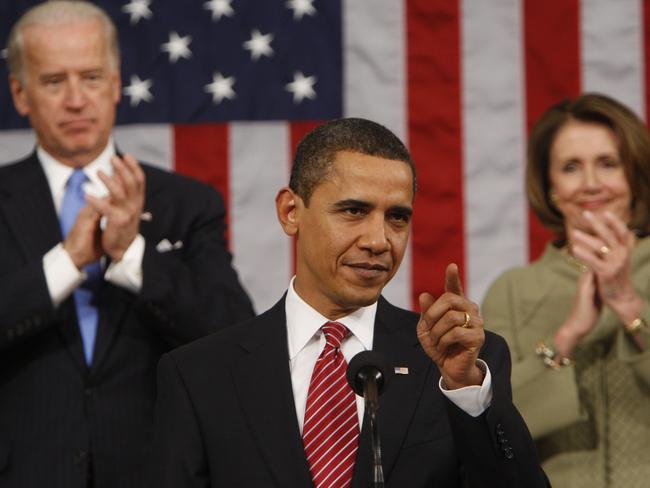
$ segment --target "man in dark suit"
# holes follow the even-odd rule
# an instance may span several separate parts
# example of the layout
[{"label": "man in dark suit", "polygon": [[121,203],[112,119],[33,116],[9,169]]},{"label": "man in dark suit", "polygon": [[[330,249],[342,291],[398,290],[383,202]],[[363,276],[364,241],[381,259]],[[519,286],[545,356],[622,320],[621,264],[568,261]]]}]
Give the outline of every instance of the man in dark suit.
[{"label": "man in dark suit", "polygon": [[0,168],[0,486],[11,488],[140,488],[152,436],[156,366],[162,352],[254,315],[251,304],[231,266],[224,240],[224,205],[218,193],[206,185],[138,163],[132,156],[116,154],[111,134],[121,90],[116,29],[104,12],[87,2],[54,1],[30,9],[16,24],[9,40],[10,85],[17,111],[28,117],[37,137],[37,151],[23,160]]},{"label": "man in dark suit", "polygon": [[379,419],[386,486],[398,488],[507,487],[548,486],[526,426],[511,401],[509,353],[503,339],[484,330],[477,306],[463,296],[457,266],[451,263],[445,274],[445,293],[436,300],[425,292],[420,297],[421,315],[396,308],[381,297],[381,291],[399,267],[407,245],[415,188],[415,169],[405,146],[388,129],[364,119],[341,119],[322,125],[304,138],[296,152],[289,187],[281,189],[276,199],[277,216],[286,234],[296,237],[296,274],[285,295],[274,307],[256,318],[163,355],[159,367],[152,487],[366,487],[370,485],[371,463],[369,435],[361,397],[355,397],[341,376],[353,354],[372,348],[385,356],[397,373],[380,401]]}]

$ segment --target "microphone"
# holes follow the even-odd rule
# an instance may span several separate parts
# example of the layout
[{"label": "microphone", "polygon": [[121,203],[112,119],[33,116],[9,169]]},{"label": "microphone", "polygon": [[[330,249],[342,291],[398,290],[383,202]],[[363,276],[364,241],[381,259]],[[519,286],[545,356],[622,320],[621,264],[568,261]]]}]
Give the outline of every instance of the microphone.
[{"label": "microphone", "polygon": [[375,351],[369,350],[360,352],[352,358],[347,367],[346,376],[348,383],[356,394],[360,396],[366,397],[366,392],[370,379],[373,378],[376,385],[376,390],[377,398],[386,389],[390,380],[392,372],[383,356]]},{"label": "microphone", "polygon": [[349,384],[356,394],[365,398],[365,411],[368,416],[371,433],[371,440],[373,455],[373,464],[372,487],[379,488],[384,488],[384,480],[381,459],[381,451],[379,429],[377,417],[379,405],[378,398],[387,388],[393,373],[383,356],[375,351],[362,351],[352,358],[347,368],[346,377]]}]

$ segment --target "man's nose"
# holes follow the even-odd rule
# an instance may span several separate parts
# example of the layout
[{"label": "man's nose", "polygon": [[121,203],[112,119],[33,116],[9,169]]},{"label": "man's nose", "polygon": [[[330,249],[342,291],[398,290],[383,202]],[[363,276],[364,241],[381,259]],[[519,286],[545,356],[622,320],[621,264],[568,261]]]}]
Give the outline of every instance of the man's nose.
[{"label": "man's nose", "polygon": [[374,254],[379,254],[385,252],[389,247],[389,242],[387,235],[386,223],[383,216],[378,215],[367,219],[363,232],[359,240],[359,247],[369,250]]},{"label": "man's nose", "polygon": [[79,80],[68,80],[66,88],[66,95],[65,100],[66,106],[70,108],[77,109],[81,108],[86,104],[87,98],[83,87]]}]

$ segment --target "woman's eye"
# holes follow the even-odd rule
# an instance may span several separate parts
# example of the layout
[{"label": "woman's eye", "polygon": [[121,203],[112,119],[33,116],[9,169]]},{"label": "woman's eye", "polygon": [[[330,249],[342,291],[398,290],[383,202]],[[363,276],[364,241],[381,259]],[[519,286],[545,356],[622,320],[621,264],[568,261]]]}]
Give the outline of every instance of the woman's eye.
[{"label": "woman's eye", "polygon": [[574,162],[568,162],[570,163],[567,163],[562,167],[562,171],[567,173],[574,172],[577,168],[577,164]]}]

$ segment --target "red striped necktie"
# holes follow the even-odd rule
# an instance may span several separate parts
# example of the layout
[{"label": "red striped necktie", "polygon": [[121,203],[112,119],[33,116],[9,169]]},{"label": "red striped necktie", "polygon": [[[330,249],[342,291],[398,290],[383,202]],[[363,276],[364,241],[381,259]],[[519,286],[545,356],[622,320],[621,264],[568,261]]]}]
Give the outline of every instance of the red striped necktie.
[{"label": "red striped necktie", "polygon": [[349,332],[345,325],[335,322],[328,322],[322,328],[326,340],[326,344],[315,365],[310,383],[307,399],[303,431],[303,441],[307,458],[315,488],[346,488],[351,485],[358,444],[359,430],[355,395],[345,379],[347,363],[340,349],[342,341]]}]

